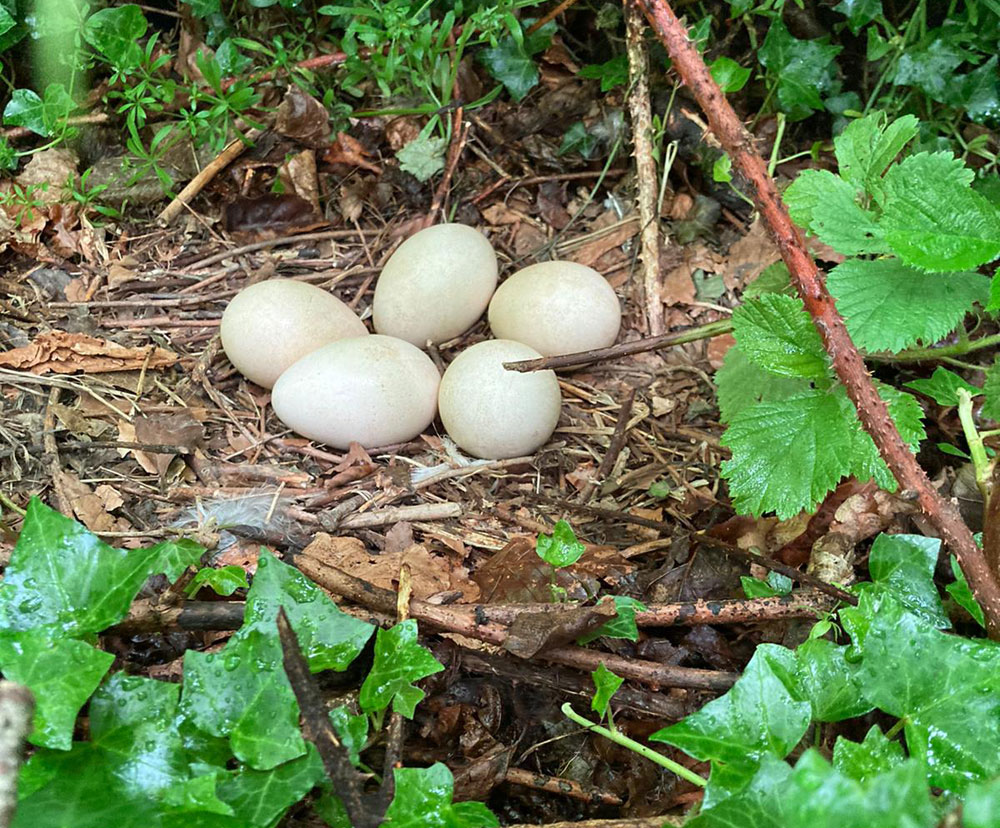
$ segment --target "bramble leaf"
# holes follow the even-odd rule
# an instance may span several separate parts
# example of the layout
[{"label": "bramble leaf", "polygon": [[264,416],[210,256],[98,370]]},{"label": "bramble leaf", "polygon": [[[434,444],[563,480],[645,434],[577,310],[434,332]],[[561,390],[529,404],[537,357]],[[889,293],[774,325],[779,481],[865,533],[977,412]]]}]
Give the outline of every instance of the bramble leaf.
[{"label": "bramble leaf", "polygon": [[996,420],[1000,420],[1000,357],[996,357],[993,364],[986,369],[983,389],[984,399],[982,410],[983,416]]},{"label": "bramble leaf", "polygon": [[722,366],[715,374],[717,396],[721,419],[730,423],[736,415],[745,408],[756,403],[780,401],[809,390],[809,383],[802,378],[784,377],[772,373],[749,361],[738,345],[727,350]]},{"label": "bramble leaf", "polygon": [[772,373],[788,377],[820,378],[829,376],[828,358],[818,334],[800,299],[780,294],[769,293],[745,302],[733,312],[733,335],[745,356],[752,362]]},{"label": "bramble leaf", "polygon": [[886,350],[895,353],[918,342],[930,344],[940,339],[956,327],[976,303],[985,304],[989,289],[989,278],[971,272],[955,273],[930,273],[907,266],[896,259],[849,259],[832,270],[828,276],[827,285],[856,345],[870,351]]},{"label": "bramble leaf", "polygon": [[804,228],[809,230],[838,252],[847,255],[866,253],[883,253],[889,251],[873,213],[857,204],[858,187],[826,170],[804,170],[784,192],[783,198],[793,220]]},{"label": "bramble leaf", "polygon": [[871,195],[881,192],[881,176],[909,141],[919,133],[919,120],[911,115],[903,116],[886,125],[885,112],[873,112],[865,117],[852,121],[834,141],[839,175]]}]

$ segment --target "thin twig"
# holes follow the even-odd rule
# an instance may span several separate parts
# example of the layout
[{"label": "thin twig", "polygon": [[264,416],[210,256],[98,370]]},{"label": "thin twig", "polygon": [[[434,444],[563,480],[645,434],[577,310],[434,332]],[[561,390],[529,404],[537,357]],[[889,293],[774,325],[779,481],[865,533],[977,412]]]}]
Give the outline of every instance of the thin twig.
[{"label": "thin twig", "polygon": [[903,441],[856,348],[816,266],[806,249],[802,233],[792,222],[752,138],[724,96],[680,20],[664,0],[638,0],[666,48],[676,70],[706,114],[712,130],[737,169],[748,182],[751,195],[790,272],[792,280],[821,337],[835,371],[857,411],[859,419],[902,488],[915,493],[922,511],[957,557],[986,616],[990,637],[1000,639],[1000,582],[956,508],[943,498],[930,482],[909,446]]},{"label": "thin twig", "polygon": [[522,372],[526,372],[579,366],[700,340],[731,333],[733,323],[729,320],[720,320],[677,332],[673,332],[619,344],[605,348],[530,360],[503,363],[506,369]]},{"label": "thin twig", "polygon": [[630,419],[636,392],[636,388],[631,388],[620,408],[608,449],[603,458],[593,480],[587,483],[580,495],[580,503],[587,503],[592,497],[598,486],[603,484],[612,471],[627,439],[627,426]]},{"label": "thin twig", "polygon": [[[285,236],[260,241],[244,245],[211,255],[184,266],[184,271],[188,272],[202,269],[218,263],[227,259],[245,254],[299,242],[351,238],[359,235],[358,230],[330,230],[325,231]],[[375,233],[379,231],[369,231]]]}]

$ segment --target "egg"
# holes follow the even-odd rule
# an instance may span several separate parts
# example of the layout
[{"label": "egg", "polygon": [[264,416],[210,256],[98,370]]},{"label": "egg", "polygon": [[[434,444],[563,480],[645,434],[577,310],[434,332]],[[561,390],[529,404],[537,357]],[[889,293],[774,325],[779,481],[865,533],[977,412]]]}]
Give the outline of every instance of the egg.
[{"label": "egg", "polygon": [[380,334],[338,340],[328,344],[300,359],[279,378],[273,389],[271,403],[276,414],[283,423],[301,435],[340,449],[347,449],[352,441],[368,448],[408,441],[421,433],[435,417],[440,374],[425,352],[402,340]]},{"label": "egg", "polygon": [[223,314],[220,330],[222,346],[228,358],[241,374],[261,386],[270,389],[284,371],[303,356],[332,341],[347,337],[358,337],[368,333],[364,324],[348,306],[326,291],[309,284],[288,279],[275,279],[260,282],[244,288],[230,301]]},{"label": "egg", "polygon": [[419,347],[452,339],[470,328],[486,309],[496,287],[498,272],[496,256],[488,240],[474,228],[462,224],[448,223],[425,228],[404,241],[386,263],[377,281],[373,302],[373,324],[377,332],[403,339]]},{"label": "egg", "polygon": [[606,347],[616,342],[621,322],[621,309],[615,292],[602,275],[592,268],[569,261],[550,261],[529,266],[515,273],[500,286],[490,302],[488,317],[493,336],[525,343],[546,357]]},{"label": "egg", "polygon": [[503,362],[539,358],[538,352],[525,344],[508,340],[489,340],[472,346],[459,354],[446,370],[440,384],[438,404],[442,422],[449,435],[460,448],[472,455],[486,459],[501,459],[529,454],[546,442],[555,429],[560,415],[561,397],[557,379],[553,370],[524,373],[505,370]]}]

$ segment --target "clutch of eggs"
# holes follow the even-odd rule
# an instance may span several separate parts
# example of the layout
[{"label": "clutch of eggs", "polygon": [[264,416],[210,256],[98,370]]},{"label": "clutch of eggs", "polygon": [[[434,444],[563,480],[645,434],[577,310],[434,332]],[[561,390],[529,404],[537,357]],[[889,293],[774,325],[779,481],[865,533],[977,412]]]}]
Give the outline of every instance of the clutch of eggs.
[{"label": "clutch of eggs", "polygon": [[[504,370],[503,363],[612,345],[620,329],[620,307],[614,291],[596,270],[571,262],[546,262],[519,270],[497,290],[497,258],[487,238],[472,227],[447,223],[422,230],[403,242],[387,261],[377,283],[373,301],[374,336],[348,306],[321,288],[283,278],[255,284],[238,293],[224,312],[221,330],[222,345],[234,366],[254,383],[273,388],[272,405],[280,421],[305,437],[345,450],[352,441],[369,448],[408,441],[426,430],[439,410],[447,434],[467,453],[489,460],[530,454],[549,439],[557,423],[562,399],[554,372],[521,373]],[[478,343],[457,355],[442,377],[422,347],[459,336],[475,323],[489,306],[489,323],[497,339]]]}]

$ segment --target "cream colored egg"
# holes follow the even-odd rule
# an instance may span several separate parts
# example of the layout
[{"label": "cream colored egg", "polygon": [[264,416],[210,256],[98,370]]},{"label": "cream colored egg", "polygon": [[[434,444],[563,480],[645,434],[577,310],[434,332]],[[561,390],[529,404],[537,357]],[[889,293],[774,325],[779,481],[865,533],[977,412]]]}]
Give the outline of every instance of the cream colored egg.
[{"label": "cream colored egg", "polygon": [[476,344],[459,354],[444,373],[439,390],[438,405],[444,427],[457,445],[470,454],[484,459],[500,459],[530,454],[547,441],[555,429],[560,415],[561,395],[554,371],[523,373],[505,370],[503,362],[539,358],[538,352],[524,344],[508,340],[491,340]]},{"label": "cream colored egg", "polygon": [[259,385],[270,389],[285,370],[303,356],[332,341],[348,337],[367,335],[368,331],[364,324],[348,306],[326,291],[309,284],[288,279],[274,279],[250,285],[235,296],[224,311],[220,329],[221,342],[227,356],[240,373]]},{"label": "cream colored egg", "polygon": [[438,343],[454,338],[471,327],[486,309],[496,287],[498,270],[496,256],[488,240],[477,229],[461,224],[450,223],[428,227],[404,241],[388,260],[379,277],[373,298],[373,324],[378,333],[398,337],[423,348],[428,341]]},{"label": "cream colored egg", "polygon": [[302,358],[283,373],[274,386],[271,400],[274,411],[283,423],[301,435],[340,449],[347,449],[352,441],[368,448],[408,441],[421,433],[434,420],[440,376],[432,360],[418,348],[400,339],[379,334],[334,341]]},{"label": "cream colored egg", "polygon": [[615,292],[601,274],[589,267],[569,261],[550,261],[529,266],[515,273],[500,286],[490,303],[488,317],[491,329],[496,337],[518,341],[529,345],[546,357],[606,347],[614,343],[620,329],[621,309]]}]

